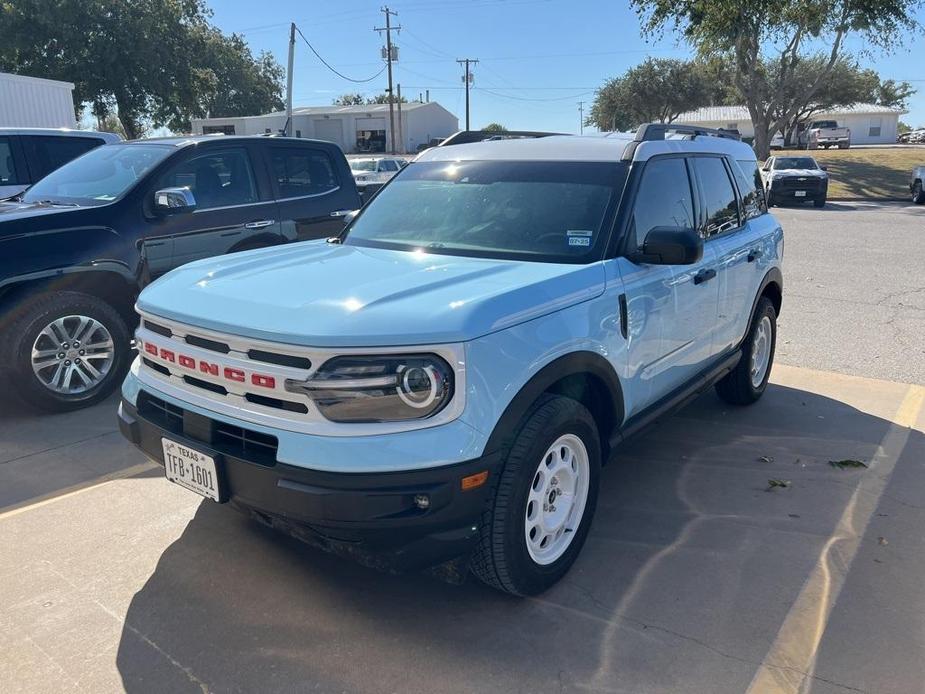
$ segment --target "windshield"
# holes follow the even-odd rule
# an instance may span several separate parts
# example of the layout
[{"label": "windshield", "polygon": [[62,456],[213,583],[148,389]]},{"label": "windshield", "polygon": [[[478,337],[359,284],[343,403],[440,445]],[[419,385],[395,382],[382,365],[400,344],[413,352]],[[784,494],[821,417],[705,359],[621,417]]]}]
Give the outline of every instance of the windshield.
[{"label": "windshield", "polygon": [[352,171],[369,172],[373,172],[376,168],[376,160],[367,159],[365,160],[354,160],[350,161],[350,167]]},{"label": "windshield", "polygon": [[376,196],[349,227],[347,244],[404,250],[427,250],[443,254],[581,264],[601,258],[606,240],[609,219],[626,175],[625,163],[470,161],[466,162],[427,162],[408,165]]},{"label": "windshield", "polygon": [[777,157],[774,162],[773,169],[777,170],[784,169],[818,169],[818,165],[814,159],[810,157]]},{"label": "windshield", "polygon": [[175,148],[165,145],[141,144],[114,144],[99,147],[66,164],[39,181],[24,194],[22,199],[26,202],[50,201],[60,203],[93,206],[104,205],[121,197],[148,171],[173,152]]}]

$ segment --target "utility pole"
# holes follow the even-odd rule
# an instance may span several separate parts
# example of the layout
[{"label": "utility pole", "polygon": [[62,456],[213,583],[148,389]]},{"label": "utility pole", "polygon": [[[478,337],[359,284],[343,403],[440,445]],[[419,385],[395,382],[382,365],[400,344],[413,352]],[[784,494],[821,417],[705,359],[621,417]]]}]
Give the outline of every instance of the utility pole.
[{"label": "utility pole", "polygon": [[287,80],[287,89],[286,112],[287,117],[284,134],[288,137],[292,136],[293,129],[292,124],[293,94],[293,78],[294,62],[296,25],[293,21],[290,28],[290,36],[288,57]]},{"label": "utility pole", "polygon": [[394,109],[393,86],[392,65],[393,55],[391,37],[391,30],[400,31],[402,26],[392,27],[390,21],[391,16],[397,16],[398,13],[390,10],[388,6],[384,6],[381,10],[385,16],[385,27],[376,28],[375,31],[381,32],[385,30],[386,36],[386,50],[388,81],[388,90],[390,127],[389,138],[391,141],[391,153],[396,155],[395,138],[395,118]]},{"label": "utility pole", "polygon": [[402,120],[402,107],[401,86],[399,82],[397,85],[397,102],[398,124],[398,137],[400,153],[404,153],[405,150],[404,146],[404,142]]},{"label": "utility pole", "polygon": [[584,123],[583,112],[583,107],[584,101],[579,101],[578,103],[580,118],[580,134],[583,134],[583,127]]},{"label": "utility pole", "polygon": [[464,58],[466,59],[457,59],[456,63],[465,65],[465,74],[463,78],[465,85],[465,108],[466,110],[465,125],[466,132],[470,130],[470,88],[473,78],[470,69],[470,65],[479,64],[477,59]]}]

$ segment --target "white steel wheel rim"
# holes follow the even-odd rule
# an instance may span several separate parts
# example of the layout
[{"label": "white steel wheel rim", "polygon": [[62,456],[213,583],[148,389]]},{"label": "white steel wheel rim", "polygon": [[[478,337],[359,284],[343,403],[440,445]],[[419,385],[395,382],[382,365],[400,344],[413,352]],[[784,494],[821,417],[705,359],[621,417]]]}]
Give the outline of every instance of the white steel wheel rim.
[{"label": "white steel wheel rim", "polygon": [[585,445],[579,437],[573,434],[564,434],[553,443],[542,457],[531,479],[524,519],[524,530],[527,549],[532,560],[540,565],[549,565],[561,557],[572,543],[582,519],[588,496],[590,471],[589,457]]},{"label": "white steel wheel rim", "polygon": [[65,395],[80,395],[96,387],[106,376],[113,365],[115,354],[114,343],[111,333],[102,323],[90,317],[79,315],[70,315],[56,319],[43,328],[34,341],[31,353],[31,366],[36,377],[48,390]]},{"label": "white steel wheel rim", "polygon": [[751,383],[754,388],[759,388],[765,379],[770,363],[772,330],[771,319],[767,316],[763,316],[756,329],[753,341],[750,366]]}]

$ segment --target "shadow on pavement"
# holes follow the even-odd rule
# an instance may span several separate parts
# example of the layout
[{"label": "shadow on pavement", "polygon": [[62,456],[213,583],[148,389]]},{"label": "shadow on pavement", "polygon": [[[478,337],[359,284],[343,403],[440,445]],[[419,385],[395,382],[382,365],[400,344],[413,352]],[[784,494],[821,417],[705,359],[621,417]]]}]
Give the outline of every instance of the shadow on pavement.
[{"label": "shadow on pavement", "polygon": [[[153,574],[129,604],[116,662],[127,692],[235,691],[292,692],[639,691],[744,692],[862,475],[874,471],[844,471],[829,466],[828,460],[846,458],[870,460],[891,424],[840,402],[797,389],[771,385],[759,406],[731,411],[712,394],[623,447],[603,474],[598,512],[585,550],[565,580],[539,598],[520,600],[497,593],[472,580],[462,586],[446,585],[423,575],[383,575],[310,548],[249,521],[228,508],[204,501],[180,538],[165,550]],[[907,475],[902,489],[888,488],[885,500],[914,494]],[[790,488],[766,491],[770,477],[791,480]],[[921,434],[907,445],[922,447]]]}]

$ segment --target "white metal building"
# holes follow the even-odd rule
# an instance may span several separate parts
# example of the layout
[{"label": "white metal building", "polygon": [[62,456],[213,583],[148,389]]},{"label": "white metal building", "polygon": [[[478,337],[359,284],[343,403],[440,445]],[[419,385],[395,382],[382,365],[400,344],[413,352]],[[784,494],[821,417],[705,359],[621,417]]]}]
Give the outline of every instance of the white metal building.
[{"label": "white metal building", "polygon": [[5,73],[0,73],[0,127],[45,128],[77,128],[73,95],[74,84],[70,83]]},{"label": "white metal building", "polygon": [[[809,120],[836,120],[840,127],[850,128],[852,144],[887,144],[896,142],[898,121],[901,115],[905,113],[904,109],[871,104],[855,104],[855,105],[813,115]],[[718,106],[703,108],[680,115],[674,122],[698,125],[705,127],[737,129],[743,138],[754,136],[754,129],[747,108],[743,106]]]},{"label": "white metal building", "polygon": [[[369,152],[385,152],[391,149],[388,103],[375,105],[298,107],[293,109],[292,133],[296,137],[326,140],[338,144],[346,153]],[[436,138],[444,138],[459,130],[458,118],[435,102],[422,103],[414,102],[401,104],[401,141],[397,140],[398,152],[414,152],[418,146]],[[277,112],[265,115],[244,117],[193,119],[192,124],[193,134],[222,133],[226,134],[247,135],[279,132],[286,123],[286,112]],[[398,130],[398,103],[395,107],[396,132]]]}]

